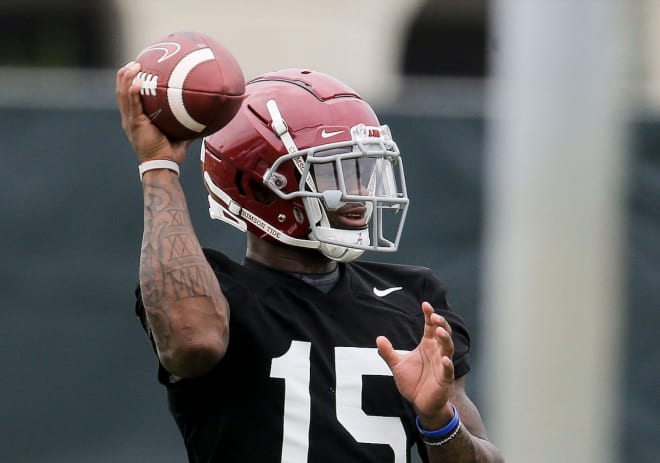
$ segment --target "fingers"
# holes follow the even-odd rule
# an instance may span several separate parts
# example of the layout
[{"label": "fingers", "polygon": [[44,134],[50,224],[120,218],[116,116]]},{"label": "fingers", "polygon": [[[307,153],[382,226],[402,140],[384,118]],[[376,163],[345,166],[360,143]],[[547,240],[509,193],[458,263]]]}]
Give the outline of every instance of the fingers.
[{"label": "fingers", "polygon": [[451,327],[446,319],[440,315],[436,313],[430,303],[426,302],[422,302],[422,309],[424,313],[425,319],[424,337],[430,339],[435,339],[440,345],[442,350],[443,356],[447,357],[450,362],[453,355],[454,349],[453,341],[451,337]]},{"label": "fingers", "polygon": [[434,339],[440,345],[442,354],[440,361],[443,367],[440,371],[440,375],[446,384],[451,384],[454,379],[454,367],[452,359],[454,351],[453,341],[451,337],[452,330],[450,325],[446,319],[435,312],[431,304],[427,302],[423,302],[422,307],[425,317],[425,336]]},{"label": "fingers", "polygon": [[135,76],[139,70],[139,63],[130,62],[118,70],[116,78],[116,97],[119,108],[123,114],[128,107],[129,99],[129,90],[133,82]]},{"label": "fingers", "polygon": [[185,157],[186,143],[180,143],[175,149],[167,138],[151,121],[143,111],[140,94],[141,86],[140,81],[135,79],[140,69],[140,64],[136,62],[130,62],[118,70],[116,80],[116,97],[121,116],[121,125],[140,162],[155,159],[171,159],[180,164]]},{"label": "fingers", "polygon": [[450,356],[442,356],[441,362],[443,367],[442,372],[443,379],[446,383],[451,384],[454,379],[454,366]]},{"label": "fingers", "polygon": [[140,83],[135,81],[135,77],[140,70],[140,64],[135,62],[130,62],[118,70],[116,82],[116,97],[118,106],[122,119],[122,125],[125,131],[131,130],[131,125],[135,123],[136,119],[142,115],[142,107],[140,97],[140,91],[141,87]]},{"label": "fingers", "polygon": [[381,356],[391,370],[397,364],[400,359],[400,355],[394,350],[392,345],[388,338],[384,336],[378,336],[376,340],[379,355]]}]

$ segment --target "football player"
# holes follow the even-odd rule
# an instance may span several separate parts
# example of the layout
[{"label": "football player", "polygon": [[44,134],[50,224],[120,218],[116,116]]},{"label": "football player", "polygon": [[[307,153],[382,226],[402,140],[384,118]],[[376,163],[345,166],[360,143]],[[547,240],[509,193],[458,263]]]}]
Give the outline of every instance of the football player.
[{"label": "football player", "polygon": [[189,142],[170,142],[143,114],[137,85],[131,83],[140,66],[132,62],[117,73],[117,98],[124,130],[138,157],[144,193],[144,226],[136,310],[159,358],[159,381],[167,388],[170,410],[180,429],[190,462],[343,462],[409,462],[415,444],[424,462],[501,462],[501,454],[489,440],[477,409],[464,392],[468,369],[469,335],[461,318],[448,307],[445,287],[427,268],[357,261],[364,251],[392,252],[397,249],[408,206],[402,158],[388,127],[381,124],[370,106],[351,88],[326,74],[302,69],[289,69],[263,75],[248,82],[242,107],[230,123],[202,141],[201,164],[211,216],[247,232],[246,259],[236,263],[217,250],[201,248],[192,226],[178,175]]}]

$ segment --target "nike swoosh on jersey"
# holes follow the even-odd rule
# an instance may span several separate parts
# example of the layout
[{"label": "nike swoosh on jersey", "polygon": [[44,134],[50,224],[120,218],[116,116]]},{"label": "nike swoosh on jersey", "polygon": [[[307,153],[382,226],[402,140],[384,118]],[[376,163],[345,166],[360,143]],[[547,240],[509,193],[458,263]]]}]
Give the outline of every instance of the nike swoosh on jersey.
[{"label": "nike swoosh on jersey", "polygon": [[385,289],[382,290],[375,287],[374,286],[373,291],[373,292],[376,296],[380,297],[384,297],[392,293],[400,290],[404,288],[400,287],[393,287]]},{"label": "nike swoosh on jersey", "polygon": [[325,139],[325,138],[329,138],[337,135],[343,132],[343,130],[328,132],[327,133],[325,129],[323,129],[321,133],[321,137]]}]

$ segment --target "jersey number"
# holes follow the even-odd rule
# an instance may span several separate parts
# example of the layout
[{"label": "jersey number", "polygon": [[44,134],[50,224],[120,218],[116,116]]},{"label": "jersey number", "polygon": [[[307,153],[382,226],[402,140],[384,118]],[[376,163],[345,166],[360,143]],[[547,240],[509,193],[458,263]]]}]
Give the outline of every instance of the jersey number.
[{"label": "jersey number", "polygon": [[[406,463],[406,437],[403,425],[399,417],[378,416],[368,415],[361,409],[362,375],[392,375],[390,370],[374,348],[335,347],[336,389],[336,412],[339,423],[359,442],[389,445],[393,451],[395,463]],[[289,349],[281,356],[272,360],[270,376],[274,378],[281,378],[285,380],[282,463],[306,463],[308,458],[311,399],[309,390],[310,380],[310,342],[293,341]]]}]

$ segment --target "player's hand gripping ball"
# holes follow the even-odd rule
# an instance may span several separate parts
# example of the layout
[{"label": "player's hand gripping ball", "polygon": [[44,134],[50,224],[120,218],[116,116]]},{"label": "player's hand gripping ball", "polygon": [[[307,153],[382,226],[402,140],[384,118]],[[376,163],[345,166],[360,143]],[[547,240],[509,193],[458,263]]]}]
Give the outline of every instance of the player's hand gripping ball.
[{"label": "player's hand gripping ball", "polygon": [[190,140],[205,136],[218,130],[227,124],[239,110],[245,89],[244,77],[241,68],[231,53],[223,46],[209,36],[195,32],[173,33],[144,48],[134,60],[141,63],[141,69],[135,79],[141,82],[141,99],[144,112],[159,129],[172,140]]}]

